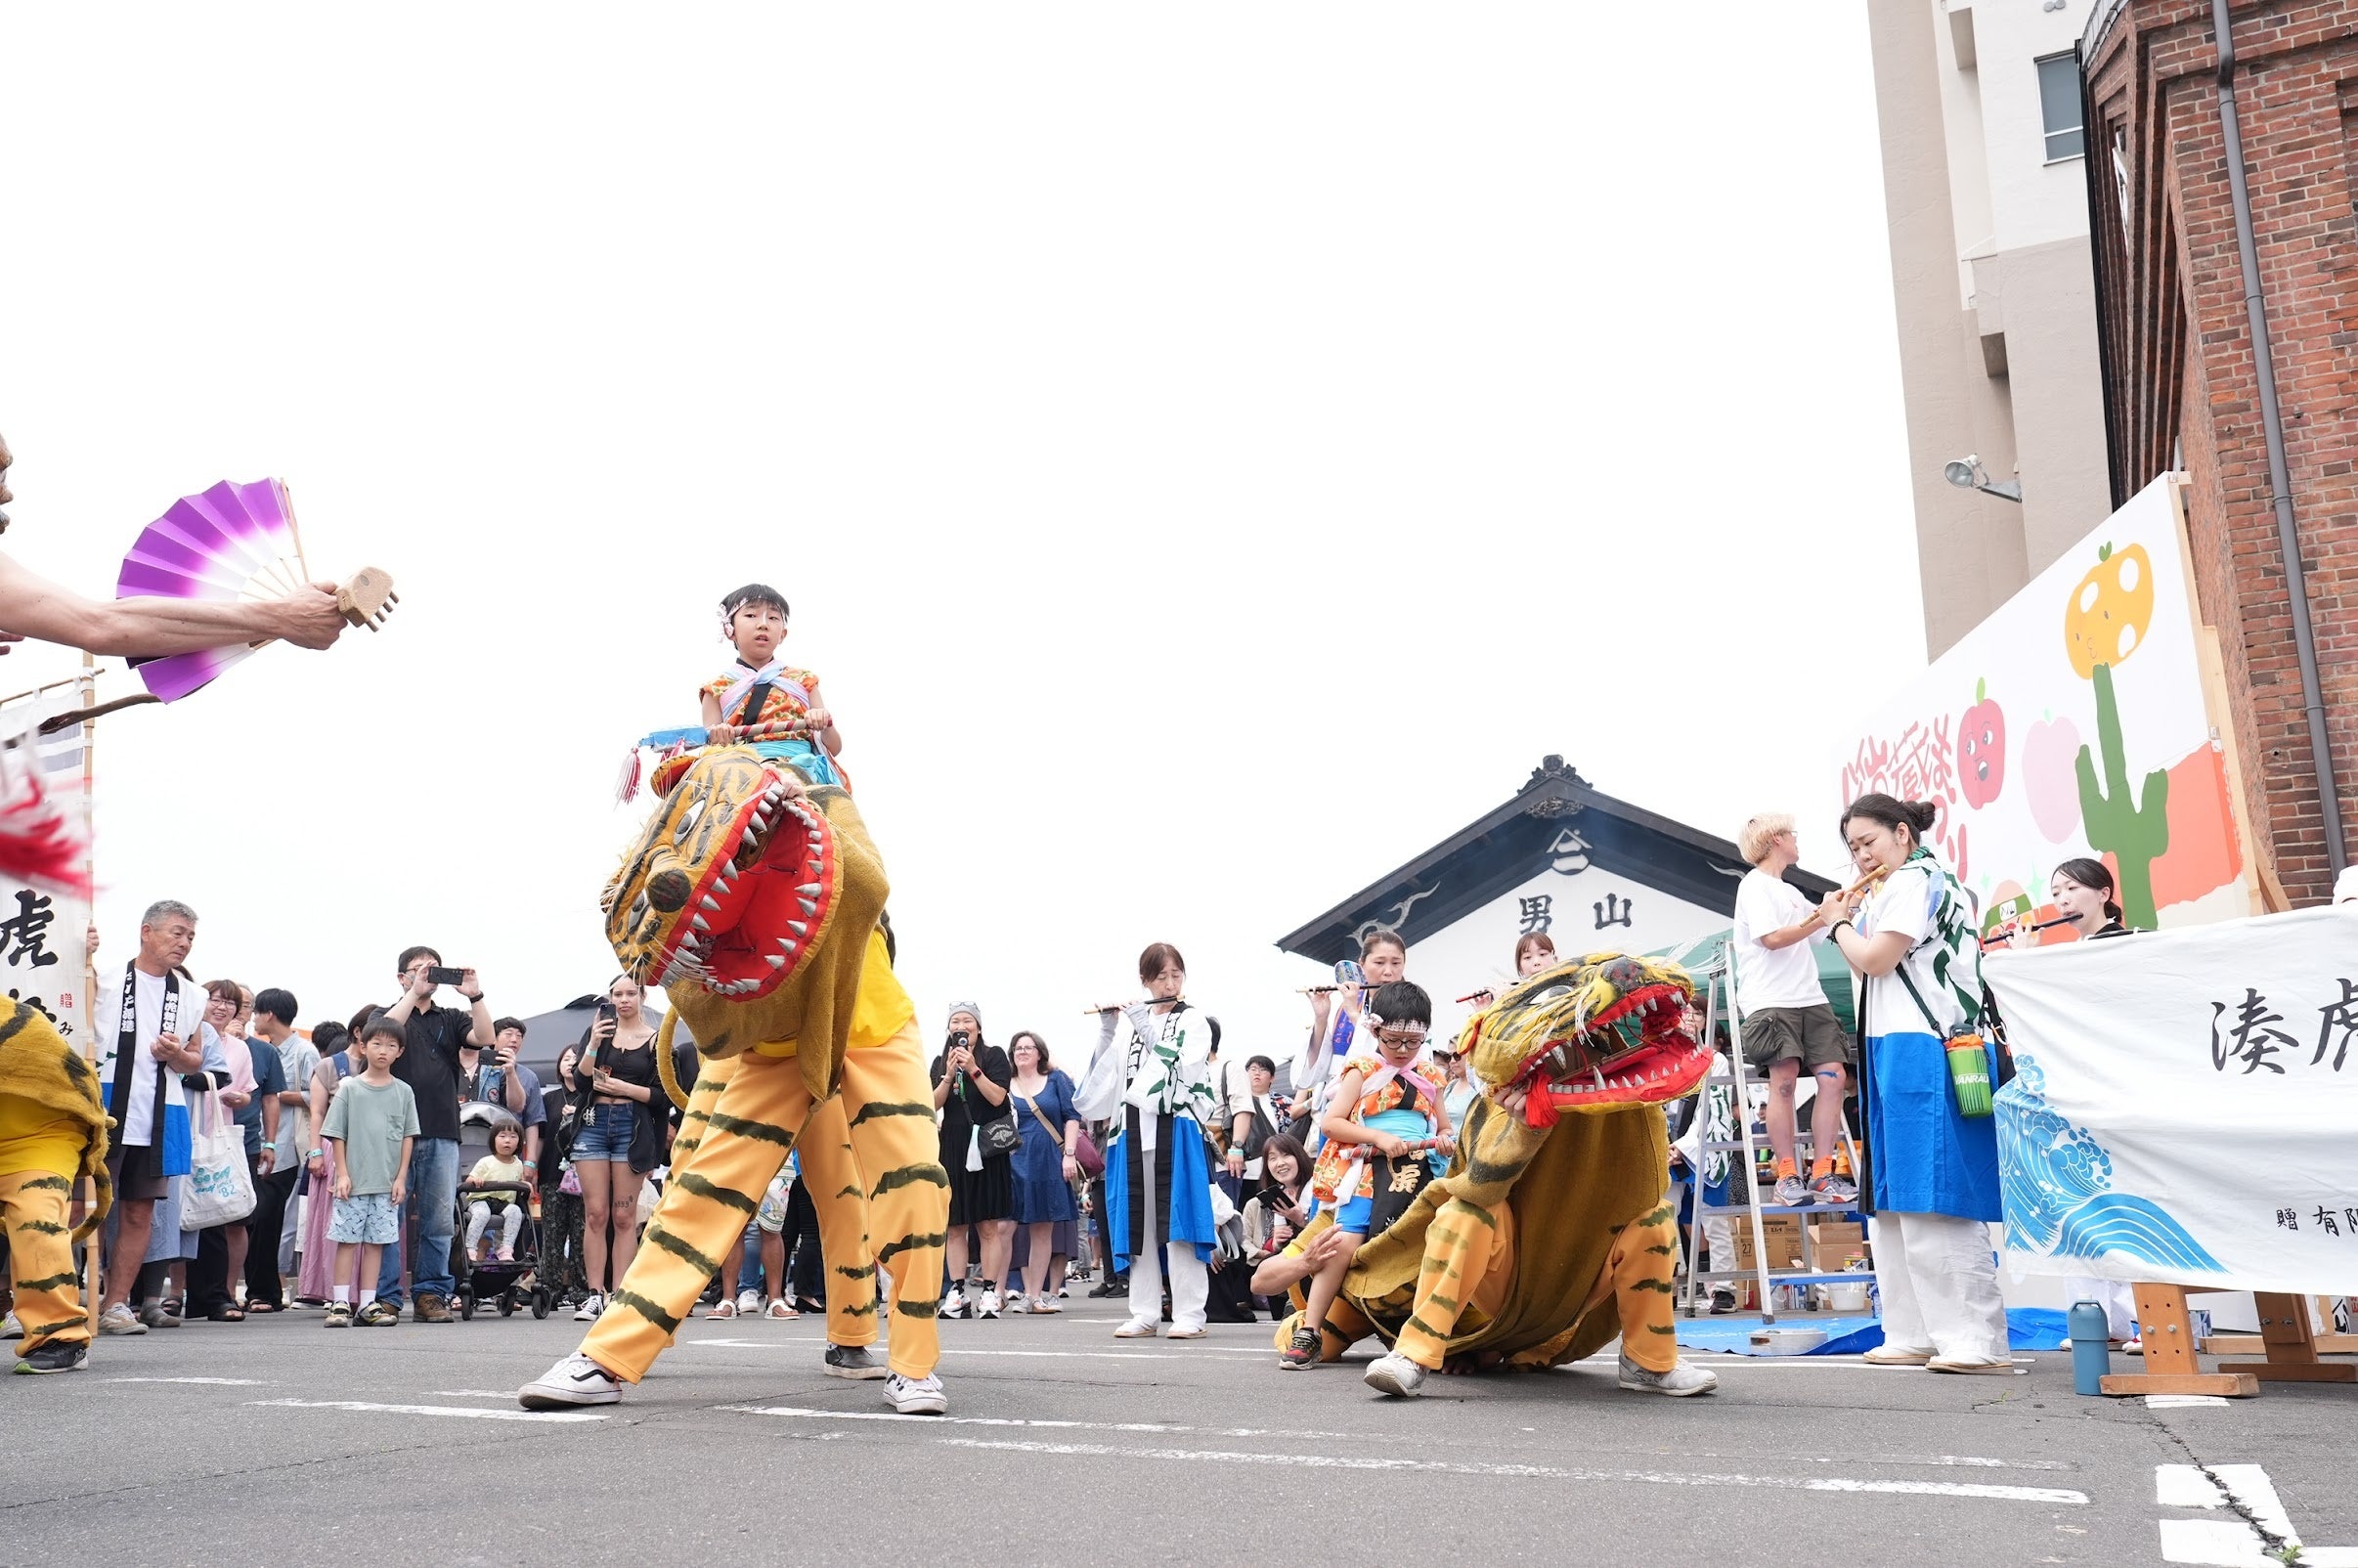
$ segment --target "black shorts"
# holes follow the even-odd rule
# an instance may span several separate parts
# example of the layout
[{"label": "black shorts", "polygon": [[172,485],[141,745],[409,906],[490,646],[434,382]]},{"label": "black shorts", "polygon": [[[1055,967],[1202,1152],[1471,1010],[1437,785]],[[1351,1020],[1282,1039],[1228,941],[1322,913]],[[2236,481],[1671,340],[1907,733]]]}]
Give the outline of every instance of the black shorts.
[{"label": "black shorts", "polygon": [[1743,1016],[1741,1023],[1745,1060],[1754,1067],[1765,1067],[1785,1060],[1797,1061],[1812,1071],[1829,1065],[1848,1066],[1852,1059],[1853,1040],[1842,1028],[1829,1004],[1796,1008],[1762,1008]]},{"label": "black shorts", "polygon": [[[152,1174],[156,1156],[152,1146],[129,1147],[111,1143],[105,1160],[116,1200],[156,1200],[169,1196],[168,1178]],[[126,1163],[132,1156],[136,1156],[137,1167],[148,1174],[132,1176],[127,1186],[124,1175]]]}]

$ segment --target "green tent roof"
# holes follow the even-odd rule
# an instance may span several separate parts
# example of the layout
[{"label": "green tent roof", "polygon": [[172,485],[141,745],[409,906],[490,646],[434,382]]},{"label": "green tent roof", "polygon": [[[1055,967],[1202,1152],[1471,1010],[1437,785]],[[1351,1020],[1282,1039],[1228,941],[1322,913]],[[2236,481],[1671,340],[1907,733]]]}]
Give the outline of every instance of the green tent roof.
[{"label": "green tent roof", "polygon": [[[1855,1031],[1856,1020],[1853,971],[1832,942],[1815,944],[1820,982],[1845,1032]],[[1659,950],[1647,956],[1665,958],[1685,968],[1701,985],[1709,977],[1724,970],[1727,962],[1726,949],[1732,936],[1731,928],[1705,935],[1682,944]]]}]

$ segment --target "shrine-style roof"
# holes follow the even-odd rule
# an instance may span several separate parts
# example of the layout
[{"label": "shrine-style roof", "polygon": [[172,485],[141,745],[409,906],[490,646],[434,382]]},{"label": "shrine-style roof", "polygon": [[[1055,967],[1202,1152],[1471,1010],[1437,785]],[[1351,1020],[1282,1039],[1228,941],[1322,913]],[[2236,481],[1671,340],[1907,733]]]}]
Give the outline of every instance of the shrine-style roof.
[{"label": "shrine-style roof", "polygon": [[[1511,799],[1278,940],[1280,948],[1326,964],[1358,954],[1358,934],[1373,922],[1400,931],[1412,946],[1528,879],[1552,858],[1574,856],[1688,903],[1731,917],[1737,882],[1748,868],[1732,843],[1598,792],[1559,756],[1550,755]],[[1786,879],[1814,897],[1836,885],[1797,869]]]}]

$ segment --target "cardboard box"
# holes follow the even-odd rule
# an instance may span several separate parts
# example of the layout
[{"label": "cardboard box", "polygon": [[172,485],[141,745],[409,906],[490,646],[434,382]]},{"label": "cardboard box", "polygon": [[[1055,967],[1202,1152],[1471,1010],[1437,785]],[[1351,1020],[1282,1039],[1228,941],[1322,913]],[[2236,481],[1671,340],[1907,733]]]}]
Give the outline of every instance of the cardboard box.
[{"label": "cardboard box", "polygon": [[1810,1227],[1812,1268],[1818,1272],[1839,1272],[1847,1269],[1852,1259],[1864,1259],[1867,1255],[1863,1224],[1857,1222],[1821,1221]]},{"label": "cardboard box", "polygon": [[[1806,1268],[1807,1250],[1802,1216],[1793,1213],[1761,1216],[1763,1238],[1767,1244],[1768,1266],[1772,1272]],[[1750,1270],[1757,1266],[1750,1216],[1738,1215],[1734,1217],[1739,1268]]]}]

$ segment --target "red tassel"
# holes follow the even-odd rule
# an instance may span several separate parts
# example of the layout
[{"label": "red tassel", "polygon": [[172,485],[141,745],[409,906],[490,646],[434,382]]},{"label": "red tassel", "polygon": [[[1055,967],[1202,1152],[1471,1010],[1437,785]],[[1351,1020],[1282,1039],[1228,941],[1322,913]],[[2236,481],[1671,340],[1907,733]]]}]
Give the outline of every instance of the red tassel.
[{"label": "red tassel", "polygon": [[92,891],[80,837],[71,820],[47,798],[35,775],[25,774],[22,796],[0,806],[0,875],[87,898]]},{"label": "red tassel", "polygon": [[1525,1117],[1527,1124],[1537,1129],[1551,1128],[1559,1118],[1550,1088],[1542,1082],[1527,1097],[1525,1105]]}]

